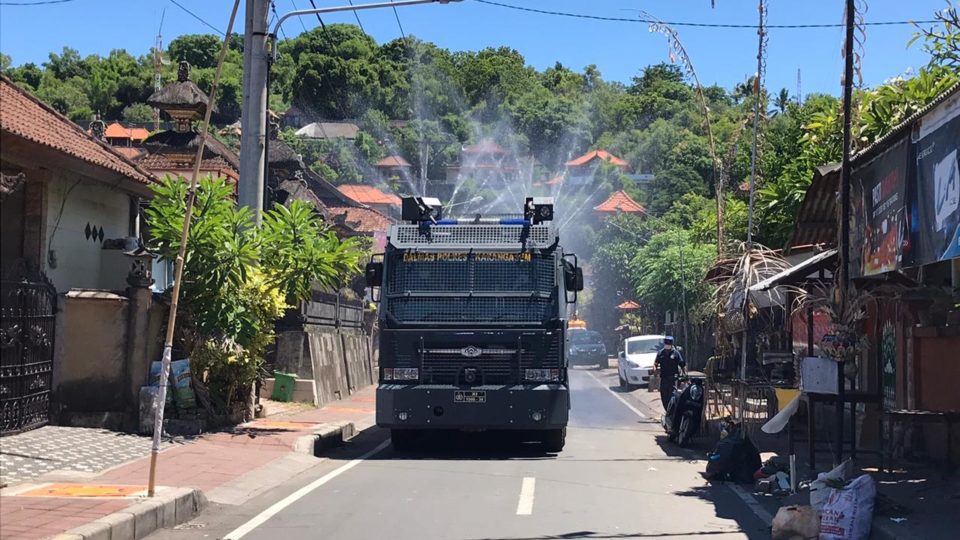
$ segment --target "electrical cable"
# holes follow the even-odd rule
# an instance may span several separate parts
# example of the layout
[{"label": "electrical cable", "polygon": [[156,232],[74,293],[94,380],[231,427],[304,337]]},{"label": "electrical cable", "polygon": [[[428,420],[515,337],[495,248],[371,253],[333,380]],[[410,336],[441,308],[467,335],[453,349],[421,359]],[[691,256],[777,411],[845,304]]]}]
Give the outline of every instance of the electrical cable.
[{"label": "electrical cable", "polygon": [[194,18],[202,23],[222,36],[226,34],[225,33],[208,22],[185,7],[179,3],[175,0],[168,0],[173,4],[190,15]]},{"label": "electrical cable", "polygon": [[[300,23],[302,27],[304,32],[307,32],[307,29],[303,20],[303,18],[298,16],[299,17],[296,17]],[[299,11],[299,9],[295,1],[296,0],[290,0],[291,3],[294,9],[294,11]]]},{"label": "electrical cable", "polygon": [[58,4],[73,2],[75,0],[39,0],[41,1],[29,2],[0,2],[0,5],[9,6],[16,6],[23,7],[38,6]]},{"label": "electrical cable", "polygon": [[[402,37],[405,42],[406,39],[405,32],[404,32],[399,16],[396,6],[392,6],[393,11]],[[391,0],[391,3],[393,3],[393,0]]]},{"label": "electrical cable", "polygon": [[[360,29],[365,33],[366,33],[359,16],[359,14],[357,10],[353,10],[353,14],[354,14],[357,21],[357,23]],[[348,0],[349,4],[353,7],[353,0]]]},{"label": "electrical cable", "polygon": [[[478,3],[531,13],[601,21],[652,24],[658,23],[673,26],[681,26],[705,28],[754,29],[760,28],[755,24],[740,24],[706,23],[675,21],[661,21],[639,17],[635,18],[600,16],[547,10],[525,7],[488,0],[473,0]],[[777,25],[765,25],[764,29],[801,29],[834,28],[844,27],[843,23],[831,23],[829,24],[799,24]],[[938,23],[936,20],[905,20],[901,21],[888,21],[864,22],[864,26],[881,26],[927,24]]]}]

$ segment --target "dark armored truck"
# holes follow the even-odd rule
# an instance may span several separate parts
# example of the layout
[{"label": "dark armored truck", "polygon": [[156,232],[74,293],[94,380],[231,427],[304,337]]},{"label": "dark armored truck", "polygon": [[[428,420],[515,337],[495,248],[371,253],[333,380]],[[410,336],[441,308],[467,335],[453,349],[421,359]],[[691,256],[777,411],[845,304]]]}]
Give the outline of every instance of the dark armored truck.
[{"label": "dark armored truck", "polygon": [[510,217],[444,219],[437,199],[416,197],[403,199],[403,223],[390,227],[385,252],[375,258],[366,268],[367,285],[379,289],[379,384],[376,395],[377,425],[390,429],[394,446],[401,449],[412,447],[425,430],[514,431],[541,442],[549,452],[558,452],[564,447],[570,404],[566,352],[566,311],[583,287],[583,276],[574,255],[564,253],[552,225],[553,199],[528,198],[521,214]]}]

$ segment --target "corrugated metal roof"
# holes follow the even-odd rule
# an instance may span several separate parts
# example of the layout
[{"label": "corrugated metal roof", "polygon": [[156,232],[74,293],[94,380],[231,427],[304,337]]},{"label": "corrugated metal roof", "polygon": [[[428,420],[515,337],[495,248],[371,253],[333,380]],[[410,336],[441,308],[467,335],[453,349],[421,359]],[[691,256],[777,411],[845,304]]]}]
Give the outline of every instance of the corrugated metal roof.
[{"label": "corrugated metal roof", "polygon": [[835,245],[837,238],[837,195],[839,187],[840,165],[835,164],[821,166],[816,168],[812,181],[806,192],[796,217],[792,234],[788,243],[789,247],[820,244]]}]

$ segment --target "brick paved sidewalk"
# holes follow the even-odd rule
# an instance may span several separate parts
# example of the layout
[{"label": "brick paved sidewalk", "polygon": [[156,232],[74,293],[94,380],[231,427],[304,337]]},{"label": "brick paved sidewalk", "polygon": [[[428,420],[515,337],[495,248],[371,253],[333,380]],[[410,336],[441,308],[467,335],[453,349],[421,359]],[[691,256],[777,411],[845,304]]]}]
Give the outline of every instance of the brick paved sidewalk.
[{"label": "brick paved sidewalk", "polygon": [[[273,486],[264,484],[264,476],[278,484],[287,479],[273,474],[256,474],[291,459],[303,470],[315,463],[314,458],[302,455],[291,458],[297,440],[317,429],[320,424],[331,422],[354,422],[359,430],[373,424],[375,387],[368,387],[341,401],[335,402],[320,409],[289,413],[254,421],[226,431],[205,434],[185,444],[168,445],[158,458],[157,483],[161,486],[198,488],[209,496],[213,493],[239,492],[244,496],[251,496]],[[27,489],[23,484],[0,491],[0,540],[31,540],[49,537],[122,510],[141,500],[142,495],[125,497],[69,496],[23,495],[22,490]],[[149,463],[149,438],[137,437],[147,445],[139,458],[83,480],[83,485],[136,486],[142,490],[148,479]],[[46,477],[32,475],[38,487],[45,487]],[[285,472],[292,469],[286,464]]]}]

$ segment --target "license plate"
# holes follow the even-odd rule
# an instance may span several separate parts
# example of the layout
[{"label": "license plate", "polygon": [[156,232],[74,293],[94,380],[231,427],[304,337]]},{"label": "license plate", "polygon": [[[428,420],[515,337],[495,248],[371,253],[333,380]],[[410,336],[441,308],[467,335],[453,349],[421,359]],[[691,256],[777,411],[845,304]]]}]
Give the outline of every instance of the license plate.
[{"label": "license plate", "polygon": [[486,399],[486,395],[485,391],[455,391],[454,401],[458,403],[485,403]]}]

